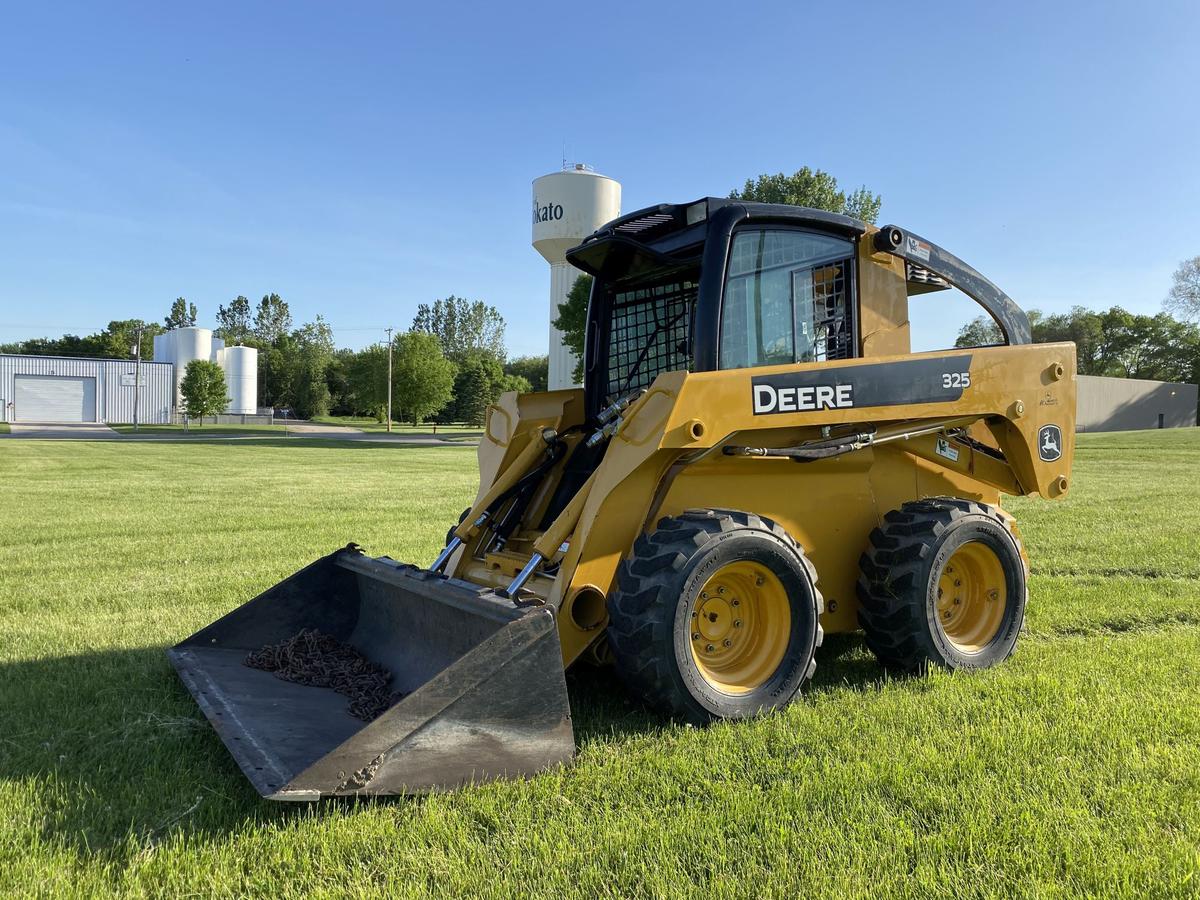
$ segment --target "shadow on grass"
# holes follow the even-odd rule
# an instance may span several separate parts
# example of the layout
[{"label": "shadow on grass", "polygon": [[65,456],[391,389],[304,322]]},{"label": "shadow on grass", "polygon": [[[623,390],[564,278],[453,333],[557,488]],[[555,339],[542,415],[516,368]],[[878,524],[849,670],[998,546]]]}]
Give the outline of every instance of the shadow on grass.
[{"label": "shadow on grass", "polygon": [[[260,799],[177,678],[161,647],[113,650],[0,664],[0,779],[25,786],[16,792],[36,807],[28,812],[40,824],[44,839],[84,856],[119,862],[175,835],[221,836],[267,824],[322,817],[331,811],[379,803],[419,803],[421,797],[328,801],[318,804],[284,804]],[[581,749],[594,741],[629,741],[675,727],[628,696],[612,670],[580,666],[567,675],[577,743]],[[819,653],[817,674],[810,693],[848,686],[874,687],[882,678],[881,670],[861,648],[861,638],[834,636]]]},{"label": "shadow on grass", "polygon": [[[618,739],[659,732],[673,726],[669,721],[647,709],[644,705],[630,696],[613,670],[581,665],[569,671],[567,680],[577,744],[581,749],[592,741]],[[823,645],[817,652],[817,667],[811,684],[807,685],[800,698],[834,689],[872,690],[889,678],[893,680],[910,676],[887,675],[867,649],[860,634],[827,636]]]}]

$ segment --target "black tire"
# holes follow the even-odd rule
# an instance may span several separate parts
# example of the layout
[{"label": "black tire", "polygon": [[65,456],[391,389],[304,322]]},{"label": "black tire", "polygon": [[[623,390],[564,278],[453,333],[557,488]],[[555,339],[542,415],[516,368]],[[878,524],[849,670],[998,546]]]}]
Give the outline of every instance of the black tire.
[{"label": "black tire", "polygon": [[[608,634],[616,670],[630,692],[660,712],[701,725],[717,719],[745,717],[786,705],[815,670],[814,652],[824,637],[818,618],[824,607],[813,565],[787,531],[770,520],[743,511],[693,510],[660,520],[654,533],[640,536],[618,571],[618,588],[608,596]],[[718,689],[703,674],[692,654],[693,617],[701,590],[713,574],[729,564],[746,561],[764,567],[776,576],[786,595],[791,630],[780,662],[759,686],[738,694]]]},{"label": "black tire", "polygon": [[[859,603],[858,619],[869,648],[888,669],[905,672],[923,671],[931,665],[952,669],[988,668],[1011,656],[1023,623],[1027,594],[1027,573],[1018,538],[996,509],[981,503],[953,498],[933,498],[910,502],[886,515],[883,526],[872,531],[868,550],[861,557],[857,592]],[[978,644],[965,644],[954,640],[943,625],[943,617],[953,617],[954,610],[939,610],[939,587],[951,558],[967,544],[975,544],[968,553],[993,554],[1004,577],[1004,609],[984,613],[996,623],[993,635]],[[1000,589],[988,591],[988,602],[999,602]]]}]

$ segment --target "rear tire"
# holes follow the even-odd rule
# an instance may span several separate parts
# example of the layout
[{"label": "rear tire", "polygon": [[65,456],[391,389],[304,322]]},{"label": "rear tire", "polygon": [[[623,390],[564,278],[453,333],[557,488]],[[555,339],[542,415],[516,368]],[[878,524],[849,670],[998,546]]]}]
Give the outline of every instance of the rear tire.
[{"label": "rear tire", "polygon": [[729,510],[689,510],[678,516],[661,519],[655,532],[638,537],[631,555],[620,564],[617,589],[608,596],[608,635],[617,672],[631,692],[661,712],[703,725],[715,719],[744,717],[786,705],[815,670],[814,653],[823,636],[819,621],[823,606],[814,568],[795,541],[776,523],[753,514]]},{"label": "rear tire", "polygon": [[860,559],[861,574],[858,582],[859,620],[869,648],[889,670],[917,672],[934,665],[950,669],[991,667],[1008,658],[1014,650],[1024,617],[1027,594],[1027,572],[1018,539],[996,508],[957,498],[934,498],[907,503],[886,515],[883,526],[872,531],[869,548]]}]

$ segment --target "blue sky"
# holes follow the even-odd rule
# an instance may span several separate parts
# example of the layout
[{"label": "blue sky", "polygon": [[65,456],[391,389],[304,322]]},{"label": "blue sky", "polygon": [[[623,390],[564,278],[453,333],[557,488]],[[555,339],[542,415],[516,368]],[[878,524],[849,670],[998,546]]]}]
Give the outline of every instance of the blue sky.
[{"label": "blue sky", "polygon": [[[904,225],[958,253],[1028,307],[1059,311],[1077,303],[1157,312],[1177,262],[1200,253],[1200,7],[1190,4],[793,3],[454,4],[286,3],[7,4],[0,30],[0,341],[99,329],[111,318],[160,319],[179,294],[198,303],[202,325],[235,295],[283,294],[299,323],[324,313],[346,347],[374,342],[384,326],[408,327],[417,303],[453,293],[494,303],[506,317],[511,353],[545,352],[549,272],[530,244],[530,181],[559,167],[564,152],[623,182],[624,209],[727,192],[751,175],[812,165],[883,194],[882,220]],[[967,313],[933,294],[913,304],[921,346],[946,345]]]}]

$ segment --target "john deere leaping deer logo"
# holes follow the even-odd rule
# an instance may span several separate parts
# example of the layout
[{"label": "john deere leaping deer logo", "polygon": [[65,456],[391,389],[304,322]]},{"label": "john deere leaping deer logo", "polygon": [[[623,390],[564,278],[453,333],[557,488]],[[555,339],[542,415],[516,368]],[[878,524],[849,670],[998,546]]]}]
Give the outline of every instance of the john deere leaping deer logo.
[{"label": "john deere leaping deer logo", "polygon": [[1062,438],[1060,428],[1056,425],[1047,425],[1040,428],[1038,442],[1040,459],[1047,462],[1054,462],[1062,456]]}]

